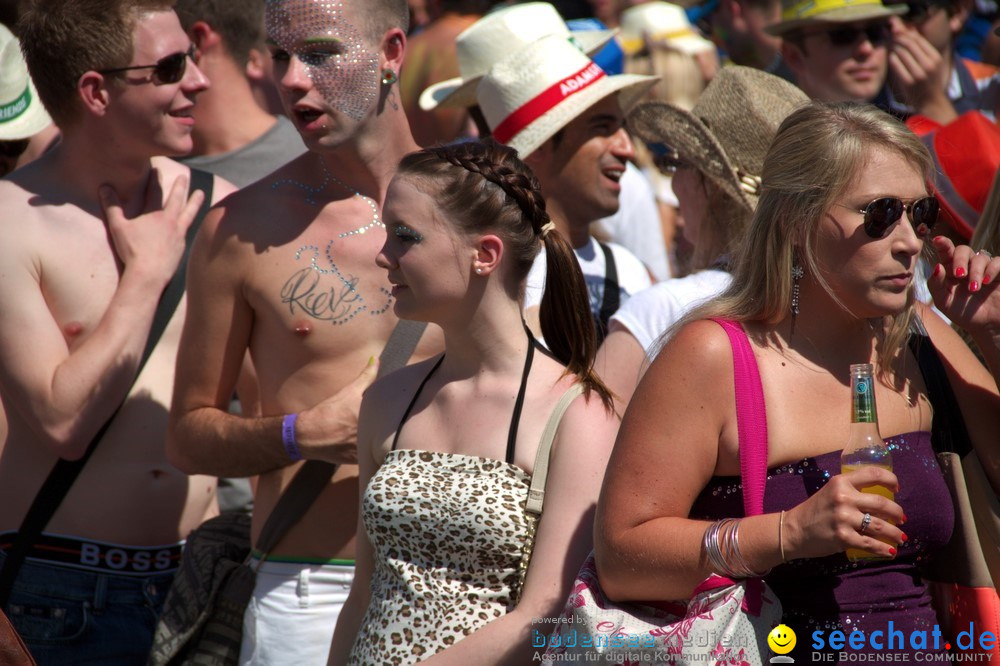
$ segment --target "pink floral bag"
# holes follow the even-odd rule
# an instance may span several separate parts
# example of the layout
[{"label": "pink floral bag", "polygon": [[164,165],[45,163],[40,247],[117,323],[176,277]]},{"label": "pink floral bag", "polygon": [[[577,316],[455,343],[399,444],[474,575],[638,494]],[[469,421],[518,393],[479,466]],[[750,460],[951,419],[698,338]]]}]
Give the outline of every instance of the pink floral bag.
[{"label": "pink floral bag", "polygon": [[[600,663],[635,664],[663,661],[676,665],[715,664],[742,666],[758,666],[767,662],[767,635],[781,620],[782,609],[779,601],[762,579],[733,580],[716,575],[710,576],[697,587],[688,601],[647,605],[640,603],[615,603],[601,590],[592,553],[581,568],[565,608],[553,633],[549,637],[533,630],[533,643],[536,648],[547,648],[543,661],[587,661]],[[745,516],[762,515],[767,459],[767,431],[763,395],[755,358],[742,327],[730,321],[716,320],[728,333],[733,350],[734,374]],[[596,661],[592,655],[602,655]]]}]

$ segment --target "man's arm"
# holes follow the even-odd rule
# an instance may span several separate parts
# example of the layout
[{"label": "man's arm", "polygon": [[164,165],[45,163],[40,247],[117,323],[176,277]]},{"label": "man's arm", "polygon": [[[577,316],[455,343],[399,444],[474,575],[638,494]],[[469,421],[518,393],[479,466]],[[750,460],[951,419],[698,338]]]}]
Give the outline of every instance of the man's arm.
[{"label": "man's arm", "polygon": [[[126,220],[111,188],[102,188],[101,196],[114,249],[124,267],[117,289],[96,327],[79,346],[71,350],[50,311],[43,291],[41,259],[25,234],[11,234],[0,251],[0,300],[5,306],[0,321],[0,380],[5,402],[12,406],[45,446],[62,458],[79,459],[96,433],[124,399],[132,383],[149,332],[160,293],[174,273],[184,251],[185,233],[203,199],[199,191],[187,197],[187,178],[175,179],[163,208]],[[150,178],[146,210],[156,181]]]},{"label": "man's arm", "polygon": [[[186,473],[234,477],[252,476],[278,469],[291,463],[282,443],[282,416],[247,417],[228,413],[228,406],[249,344],[254,314],[243,294],[244,253],[239,240],[222,226],[227,212],[223,205],[210,211],[202,225],[189,260],[187,279],[187,314],[177,358],[175,384],[167,435],[167,454],[171,463]],[[356,421],[362,393],[375,378],[377,364],[371,363],[353,383],[317,405],[299,413],[295,431],[302,456],[347,464],[356,462]]]}]

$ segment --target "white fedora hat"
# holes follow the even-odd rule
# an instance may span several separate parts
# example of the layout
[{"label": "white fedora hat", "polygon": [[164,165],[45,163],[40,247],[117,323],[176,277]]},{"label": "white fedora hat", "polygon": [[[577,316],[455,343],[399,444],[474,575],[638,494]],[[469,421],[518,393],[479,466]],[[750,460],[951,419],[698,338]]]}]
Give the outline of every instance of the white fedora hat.
[{"label": "white fedora hat", "polygon": [[433,85],[424,90],[419,99],[419,105],[425,112],[439,106],[450,107],[466,107],[475,105],[476,85],[492,66],[515,51],[544,36],[559,35],[568,40],[574,40],[585,53],[594,54],[616,34],[613,30],[570,31],[554,6],[546,2],[532,2],[512,6],[490,13],[474,23],[456,38],[456,49],[460,76]]},{"label": "white fedora hat", "polygon": [[517,51],[496,65],[482,78],[477,89],[477,100],[495,139],[516,149],[522,159],[529,155],[572,120],[609,95],[616,93],[623,113],[627,113],[657,81],[659,77],[626,74],[609,76],[580,50],[562,37],[553,35],[541,39]]},{"label": "white fedora hat", "polygon": [[658,42],[683,53],[691,55],[714,50],[714,44],[699,34],[689,21],[683,8],[675,4],[659,1],[645,3],[628,8],[621,14],[621,39],[623,48],[627,54],[633,55],[643,50],[647,42]]},{"label": "white fedora hat", "polygon": [[0,140],[17,140],[32,137],[53,122],[39,100],[35,87],[30,78],[16,38],[6,27],[0,24]]}]

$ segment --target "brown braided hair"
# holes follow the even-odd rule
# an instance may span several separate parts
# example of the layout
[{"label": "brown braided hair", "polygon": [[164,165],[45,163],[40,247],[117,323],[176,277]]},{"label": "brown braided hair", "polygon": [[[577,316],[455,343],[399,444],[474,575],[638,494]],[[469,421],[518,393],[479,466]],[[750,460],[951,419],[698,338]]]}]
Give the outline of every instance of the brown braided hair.
[{"label": "brown braided hair", "polygon": [[593,370],[597,341],[586,283],[572,248],[562,234],[551,228],[543,236],[543,227],[551,222],[538,180],[529,167],[518,158],[515,149],[488,139],[432,147],[407,155],[400,163],[396,176],[415,178],[430,191],[436,203],[454,225],[467,234],[495,233],[502,239],[511,262],[512,283],[507,287],[511,298],[520,300],[523,285],[541,246],[540,236],[545,244],[547,274],[540,310],[541,329],[547,345],[557,359],[566,365],[568,371],[580,378],[587,392],[595,390],[607,409],[613,408],[611,393]]}]

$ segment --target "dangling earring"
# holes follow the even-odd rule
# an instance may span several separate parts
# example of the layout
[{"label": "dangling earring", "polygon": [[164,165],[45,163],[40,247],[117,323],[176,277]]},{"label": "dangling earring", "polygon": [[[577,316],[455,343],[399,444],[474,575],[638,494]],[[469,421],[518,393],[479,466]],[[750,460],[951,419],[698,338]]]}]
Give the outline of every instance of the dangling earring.
[{"label": "dangling earring", "polygon": [[799,265],[797,260],[794,260],[793,266],[791,272],[793,282],[791,304],[792,320],[790,337],[794,335],[795,324],[799,311],[799,292],[800,288],[799,281],[804,275],[804,269]]},{"label": "dangling earring", "polygon": [[395,83],[398,79],[396,72],[389,68],[383,70],[381,83],[390,86]]}]

